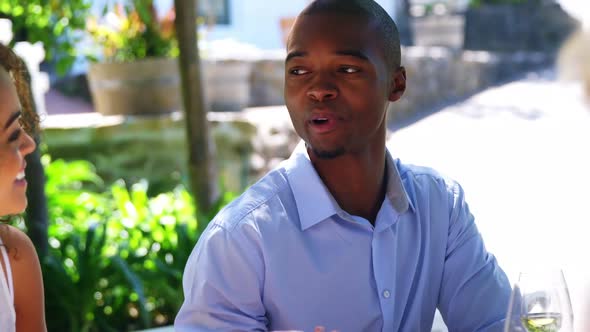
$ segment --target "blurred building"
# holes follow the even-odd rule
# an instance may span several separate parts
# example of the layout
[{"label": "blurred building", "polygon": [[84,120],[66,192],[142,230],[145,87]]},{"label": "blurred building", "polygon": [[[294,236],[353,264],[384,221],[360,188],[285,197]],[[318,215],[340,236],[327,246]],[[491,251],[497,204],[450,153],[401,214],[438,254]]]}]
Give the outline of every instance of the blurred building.
[{"label": "blurred building", "polygon": [[[312,1],[307,0],[272,1],[265,0],[199,0],[199,14],[205,18],[205,23],[203,30],[205,38],[210,41],[225,39],[232,39],[238,42],[253,45],[258,48],[267,50],[283,48],[283,31],[280,23],[294,17]],[[397,0],[375,0],[388,11],[391,16],[395,15],[395,4]],[[155,0],[156,7],[163,12],[173,4],[174,0]],[[100,14],[104,5],[114,0],[94,0],[93,5],[94,13]]]}]

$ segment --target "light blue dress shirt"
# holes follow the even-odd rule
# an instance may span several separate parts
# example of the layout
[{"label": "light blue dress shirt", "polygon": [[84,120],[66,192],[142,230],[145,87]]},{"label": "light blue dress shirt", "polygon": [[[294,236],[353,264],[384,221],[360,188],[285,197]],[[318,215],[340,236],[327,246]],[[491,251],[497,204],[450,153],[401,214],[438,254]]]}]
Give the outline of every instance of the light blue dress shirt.
[{"label": "light blue dress shirt", "polygon": [[508,280],[492,255],[487,252],[464,198],[463,190],[457,183],[441,176],[431,169],[401,164],[387,153],[388,184],[386,197],[378,213],[374,227],[366,219],[351,215],[341,209],[323,183],[311,163],[304,146],[300,145],[289,159],[268,174],[220,212],[210,223],[200,238],[187,264],[183,282],[185,301],[176,318],[175,327],[177,332],[294,330],[311,331],[319,325],[342,332],[377,331],[430,331],[436,307],[440,311],[450,331],[501,331],[511,291]]}]

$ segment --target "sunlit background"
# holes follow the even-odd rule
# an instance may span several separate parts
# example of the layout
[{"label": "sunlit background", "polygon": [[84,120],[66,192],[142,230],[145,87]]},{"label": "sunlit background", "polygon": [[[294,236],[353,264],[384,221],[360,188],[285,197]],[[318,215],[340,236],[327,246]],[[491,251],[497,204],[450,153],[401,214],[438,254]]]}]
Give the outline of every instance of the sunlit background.
[{"label": "sunlit background", "polygon": [[[298,142],[282,100],[282,83],[285,39],[296,15],[310,2],[306,0],[275,1],[259,0],[199,0],[197,27],[202,68],[201,74],[214,156],[218,203],[207,214],[193,203],[187,166],[187,143],[180,96],[173,0],[140,1],[127,1],[123,6],[112,0],[29,1],[0,0],[0,33],[0,42],[11,44],[27,62],[32,75],[35,101],[42,118],[41,152],[46,178],[48,232],[38,240],[41,250],[48,301],[48,324],[51,331],[75,331],[140,330],[171,325],[182,299],[180,280],[185,261],[202,228],[217,210],[287,156]],[[489,251],[493,252],[513,283],[520,272],[532,268],[563,268],[573,304],[577,331],[590,331],[590,278],[588,224],[590,220],[590,154],[590,1],[574,0],[377,0],[398,23],[403,43],[403,60],[408,72],[408,90],[403,99],[390,107],[388,146],[394,155],[406,163],[430,166],[460,182]],[[30,230],[36,212],[34,203],[26,218]],[[432,331],[447,330],[438,315]],[[84,263],[85,248],[92,248],[94,260]]]}]

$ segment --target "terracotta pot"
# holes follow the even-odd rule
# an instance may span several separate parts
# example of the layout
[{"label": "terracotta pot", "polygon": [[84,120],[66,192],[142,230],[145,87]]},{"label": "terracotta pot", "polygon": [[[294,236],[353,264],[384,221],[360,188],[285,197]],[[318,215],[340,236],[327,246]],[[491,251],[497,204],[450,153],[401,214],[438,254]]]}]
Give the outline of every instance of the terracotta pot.
[{"label": "terracotta pot", "polygon": [[89,85],[95,109],[99,113],[106,115],[130,115],[168,113],[179,110],[181,106],[181,86],[178,63],[176,59],[160,58],[150,58],[127,63],[94,63],[89,67],[88,76]]}]

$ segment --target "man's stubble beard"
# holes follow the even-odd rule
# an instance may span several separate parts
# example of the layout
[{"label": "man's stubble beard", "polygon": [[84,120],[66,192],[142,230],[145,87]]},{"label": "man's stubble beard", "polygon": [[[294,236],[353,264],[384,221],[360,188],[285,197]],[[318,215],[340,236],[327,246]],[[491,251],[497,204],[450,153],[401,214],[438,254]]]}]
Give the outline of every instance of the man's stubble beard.
[{"label": "man's stubble beard", "polygon": [[345,154],[345,150],[343,147],[337,148],[333,150],[323,150],[317,149],[310,145],[306,143],[306,146],[317,158],[327,160],[334,159],[341,156]]}]

